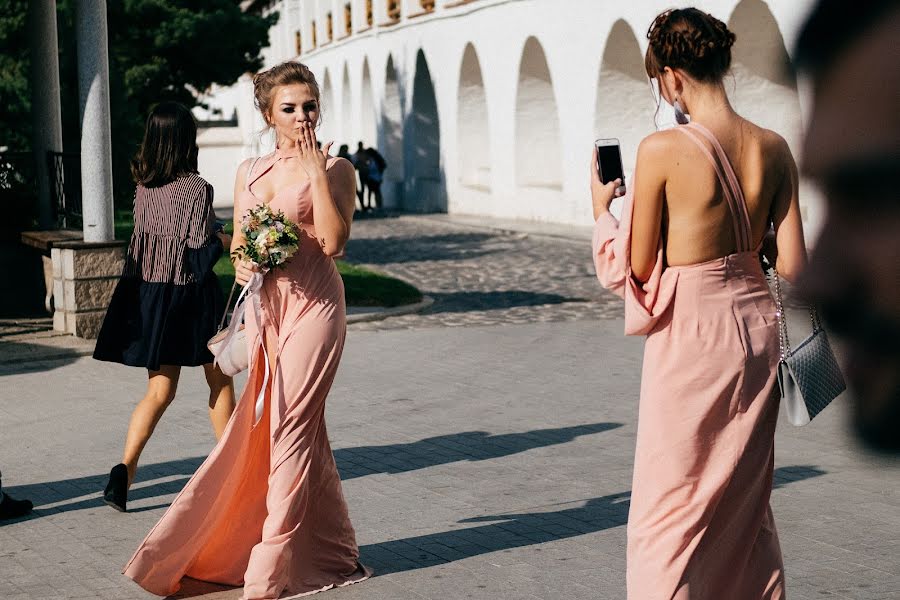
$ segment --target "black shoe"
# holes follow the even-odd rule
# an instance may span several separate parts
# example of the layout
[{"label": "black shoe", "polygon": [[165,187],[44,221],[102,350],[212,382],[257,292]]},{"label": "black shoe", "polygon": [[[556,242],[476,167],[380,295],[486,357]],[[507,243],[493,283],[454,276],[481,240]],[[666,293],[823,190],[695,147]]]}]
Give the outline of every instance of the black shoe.
[{"label": "black shoe", "polygon": [[104,492],[104,499],[105,503],[121,512],[125,512],[127,499],[128,485],[128,475],[127,468],[125,464],[120,463],[112,468],[110,473],[109,480]]},{"label": "black shoe", "polygon": [[15,519],[29,514],[33,508],[32,502],[28,500],[14,500],[7,494],[3,493],[0,502],[0,520]]}]

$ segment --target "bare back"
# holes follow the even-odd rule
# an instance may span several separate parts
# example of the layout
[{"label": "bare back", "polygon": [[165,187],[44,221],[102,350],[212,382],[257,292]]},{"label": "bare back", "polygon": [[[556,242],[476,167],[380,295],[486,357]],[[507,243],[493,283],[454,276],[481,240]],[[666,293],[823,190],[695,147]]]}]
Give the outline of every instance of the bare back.
[{"label": "bare back", "polygon": [[[673,152],[684,158],[668,175],[665,190],[664,215],[662,230],[667,264],[672,266],[693,264],[710,260],[733,253],[737,250],[731,212],[714,166],[699,147],[682,134],[671,140]],[[730,161],[744,195],[751,226],[751,247],[758,248],[768,228],[773,206],[785,179],[786,166],[780,147],[781,137],[740,118],[735,127],[710,129],[719,141]]]},{"label": "bare back", "polygon": [[[733,225],[734,220],[716,167],[710,156],[716,154],[710,142],[703,139],[701,147],[684,132],[671,129],[652,134],[644,142],[638,158],[637,194],[643,204],[645,196],[662,195],[656,201],[645,203],[646,210],[635,209],[636,225],[650,237],[654,228],[662,238],[666,266],[685,266],[704,262],[734,253],[739,246]],[[779,253],[784,253],[789,277],[798,270],[793,265],[806,262],[797,194],[798,185],[795,164],[785,141],[777,134],[735,115],[705,126],[718,141],[728,158],[744,197],[750,224],[750,248],[759,248],[771,222],[775,221]],[[645,249],[633,248],[633,258],[639,259],[656,251],[648,245]],[[657,209],[655,223],[649,220],[656,205]]]}]

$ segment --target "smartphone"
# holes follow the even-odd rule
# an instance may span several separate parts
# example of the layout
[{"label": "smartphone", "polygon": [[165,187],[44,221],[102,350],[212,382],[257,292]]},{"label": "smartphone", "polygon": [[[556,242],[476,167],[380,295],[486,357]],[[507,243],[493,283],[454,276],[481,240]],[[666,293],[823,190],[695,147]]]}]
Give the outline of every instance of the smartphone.
[{"label": "smartphone", "polygon": [[598,173],[600,178],[603,183],[608,183],[616,179],[620,179],[622,183],[616,191],[619,196],[625,193],[625,179],[621,156],[620,148],[618,139],[614,138],[599,139],[594,142],[597,149],[598,161]]}]

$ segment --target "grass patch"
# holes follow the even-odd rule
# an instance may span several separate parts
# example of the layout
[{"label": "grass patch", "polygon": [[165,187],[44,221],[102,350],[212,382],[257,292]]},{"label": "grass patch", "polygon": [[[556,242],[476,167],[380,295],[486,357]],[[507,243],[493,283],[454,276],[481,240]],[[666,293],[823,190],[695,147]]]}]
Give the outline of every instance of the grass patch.
[{"label": "grass patch", "polygon": [[380,273],[338,260],[336,264],[344,282],[347,305],[354,306],[373,306],[394,307],[421,301],[423,296],[418,289],[407,283]]},{"label": "grass patch", "polygon": [[[367,269],[337,259],[336,265],[345,285],[345,298],[348,306],[394,307],[421,301],[422,295],[418,289],[402,281],[368,269]],[[234,282],[234,269],[227,256],[223,255],[213,268],[218,277],[226,298]]]},{"label": "grass patch", "polygon": [[[336,264],[345,286],[345,297],[347,306],[394,307],[421,301],[422,295],[418,289],[402,281],[368,269],[339,260]],[[214,267],[214,272],[217,276],[226,298],[234,282],[234,269],[227,255],[223,254]],[[120,240],[129,240],[133,229],[133,219],[131,211],[117,210],[114,223],[115,237]],[[225,231],[231,235],[233,227],[232,222],[227,221]]]}]

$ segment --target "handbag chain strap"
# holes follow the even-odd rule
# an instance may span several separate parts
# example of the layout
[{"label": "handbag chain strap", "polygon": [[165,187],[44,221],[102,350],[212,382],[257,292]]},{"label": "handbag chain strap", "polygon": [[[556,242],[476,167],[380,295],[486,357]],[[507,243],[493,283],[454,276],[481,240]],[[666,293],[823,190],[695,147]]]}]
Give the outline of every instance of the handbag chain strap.
[{"label": "handbag chain strap", "polygon": [[[773,285],[775,293],[776,313],[779,325],[779,340],[780,362],[785,362],[787,358],[791,353],[790,340],[789,342],[786,313],[784,306],[782,289],[777,268],[772,267],[773,279]],[[813,334],[817,333],[822,329],[817,310],[814,306],[809,306],[809,312]]]},{"label": "handbag chain strap", "polygon": [[229,309],[233,295],[237,285],[236,279],[233,284],[224,308],[223,314],[218,328],[220,330],[223,328]]}]

